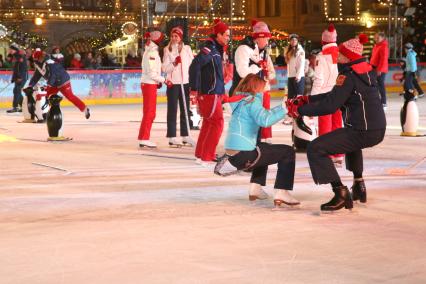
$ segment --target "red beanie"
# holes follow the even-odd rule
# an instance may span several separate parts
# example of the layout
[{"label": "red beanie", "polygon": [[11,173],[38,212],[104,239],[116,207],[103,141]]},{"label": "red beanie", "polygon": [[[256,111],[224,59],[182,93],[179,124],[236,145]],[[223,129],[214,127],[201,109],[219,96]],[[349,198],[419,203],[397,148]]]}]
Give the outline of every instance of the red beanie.
[{"label": "red beanie", "polygon": [[32,55],[33,59],[38,60],[40,60],[43,56],[44,55],[42,50],[41,52],[41,49],[37,48],[33,53]]},{"label": "red beanie", "polygon": [[254,39],[259,38],[270,38],[271,36],[271,34],[267,24],[266,23],[261,21],[256,21],[258,20],[254,19],[252,21],[253,34],[252,35]]},{"label": "red beanie", "polygon": [[339,45],[339,52],[350,60],[353,61],[362,58],[363,46],[363,45],[369,41],[368,38],[365,34],[360,34],[357,38],[351,39]]},{"label": "red beanie", "polygon": [[159,31],[155,30],[156,31],[150,31],[152,32],[145,33],[145,36],[149,37],[150,41],[151,40],[158,45],[161,43],[164,38],[164,34]]},{"label": "red beanie", "polygon": [[337,33],[335,28],[333,24],[330,24],[328,28],[327,29],[323,31],[322,36],[322,41],[324,44],[331,43],[335,43],[337,39]]},{"label": "red beanie", "polygon": [[179,26],[177,26],[173,28],[172,27],[171,34],[176,34],[181,38],[179,39],[183,40],[183,31],[181,27]]},{"label": "red beanie", "polygon": [[224,33],[229,29],[228,25],[223,22],[219,19],[215,19],[213,23],[213,32],[216,36],[219,33],[223,34]]}]

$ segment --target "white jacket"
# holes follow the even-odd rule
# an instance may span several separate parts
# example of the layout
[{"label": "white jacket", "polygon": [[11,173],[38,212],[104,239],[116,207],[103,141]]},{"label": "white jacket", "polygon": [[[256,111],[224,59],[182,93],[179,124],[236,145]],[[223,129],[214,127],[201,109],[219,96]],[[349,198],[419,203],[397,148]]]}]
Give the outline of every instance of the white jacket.
[{"label": "white jacket", "polygon": [[[338,70],[337,63],[338,62],[334,63],[331,54],[324,54],[321,51],[316,57],[316,65],[314,70],[315,72],[313,84],[311,92],[311,95],[315,95],[330,92],[333,88],[336,83],[336,80],[338,76]],[[322,49],[323,51],[331,47],[337,47],[337,44],[333,43],[329,43],[331,44],[324,45]]]},{"label": "white jacket", "polygon": [[142,60],[142,72],[141,83],[150,84],[154,84],[163,83],[165,80],[165,78],[161,76],[161,61],[158,50],[158,46],[153,42],[151,41],[149,45],[145,49]]},{"label": "white jacket", "polygon": [[[174,84],[189,84],[189,67],[194,57],[191,49],[189,45],[184,45],[182,49],[180,54],[177,46],[172,46],[172,51],[169,51],[168,47],[164,48],[163,62],[162,67],[163,72],[167,73],[166,79],[170,81]],[[177,56],[181,57],[182,62],[176,66],[172,65]],[[183,79],[182,76],[182,70],[183,72]]]},{"label": "white jacket", "polygon": [[[262,69],[255,64],[250,65],[250,60],[257,63],[263,59],[260,55],[258,47],[256,43],[255,50],[246,45],[241,45],[236,49],[235,56],[235,67],[238,74],[241,78],[245,78],[249,74],[255,74],[259,73]],[[268,65],[268,78],[266,78],[268,81],[265,87],[265,91],[269,91],[271,89],[269,81],[275,79],[276,75],[275,69],[271,58],[268,52],[266,57]]]},{"label": "white jacket", "polygon": [[295,78],[299,79],[303,77],[304,77],[305,59],[305,53],[302,46],[298,43],[298,48],[296,54],[296,56],[292,56],[287,64],[287,70],[289,79],[290,78]]}]

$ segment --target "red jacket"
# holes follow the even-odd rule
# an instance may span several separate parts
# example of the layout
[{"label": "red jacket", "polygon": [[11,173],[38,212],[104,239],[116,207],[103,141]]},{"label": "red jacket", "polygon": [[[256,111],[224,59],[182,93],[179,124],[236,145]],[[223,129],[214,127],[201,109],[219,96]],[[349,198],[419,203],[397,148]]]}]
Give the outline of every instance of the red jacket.
[{"label": "red jacket", "polygon": [[387,40],[383,40],[383,41],[374,45],[370,61],[370,64],[374,66],[378,72],[387,73],[388,71],[388,67],[389,51],[388,44]]},{"label": "red jacket", "polygon": [[70,63],[70,68],[75,69],[83,69],[84,66],[83,65],[81,61],[74,59],[72,59]]}]

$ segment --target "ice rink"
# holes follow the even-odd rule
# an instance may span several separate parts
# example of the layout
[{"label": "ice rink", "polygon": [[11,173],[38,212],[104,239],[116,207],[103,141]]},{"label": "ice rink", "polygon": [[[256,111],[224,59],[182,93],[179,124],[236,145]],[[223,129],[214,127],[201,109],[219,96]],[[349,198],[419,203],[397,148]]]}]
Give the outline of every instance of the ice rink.
[{"label": "ice rink", "polygon": [[[365,169],[364,175],[368,191],[367,205],[356,204],[353,211],[342,210],[334,214],[320,214],[318,207],[332,197],[330,186],[317,186],[313,184],[305,154],[297,154],[295,195],[302,203],[301,207],[272,212],[273,199],[250,204],[247,193],[249,176],[217,177],[210,169],[196,164],[192,148],[173,149],[168,147],[166,137],[166,105],[159,103],[151,139],[159,144],[158,150],[142,150],[138,148],[137,137],[141,115],[141,105],[91,106],[92,117],[88,122],[76,108],[64,107],[65,135],[75,138],[70,143],[46,143],[47,133],[46,124],[23,124],[21,116],[7,115],[2,109],[0,115],[0,283],[50,284],[69,283],[323,283],[426,283],[426,160],[426,137],[410,138],[400,136],[399,111],[403,99],[391,97],[387,112],[388,128],[384,143],[364,151]],[[291,144],[290,127],[280,123],[273,127],[274,143]],[[426,134],[426,97],[418,101],[421,117],[421,131]],[[268,177],[267,193],[273,194],[273,182],[276,171],[273,167]],[[343,167],[340,172],[346,185],[352,185],[352,176]],[[223,153],[223,135],[218,153]],[[196,139],[198,130],[191,133]]]}]

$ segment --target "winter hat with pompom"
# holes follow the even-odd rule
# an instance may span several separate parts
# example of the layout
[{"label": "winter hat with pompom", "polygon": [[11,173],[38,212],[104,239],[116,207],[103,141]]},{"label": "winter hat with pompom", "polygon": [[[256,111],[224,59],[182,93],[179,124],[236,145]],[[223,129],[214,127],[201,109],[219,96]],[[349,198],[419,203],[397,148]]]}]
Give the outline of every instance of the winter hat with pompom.
[{"label": "winter hat with pompom", "polygon": [[322,42],[323,44],[334,43],[337,41],[337,33],[335,28],[333,24],[330,24],[327,29],[323,31],[322,36]]},{"label": "winter hat with pompom", "polygon": [[219,19],[215,19],[213,23],[213,32],[216,36],[219,33],[223,34],[224,33],[229,29],[228,25],[223,22]]},{"label": "winter hat with pompom", "polygon": [[365,34],[361,34],[356,38],[354,38],[347,41],[339,45],[339,52],[347,58],[352,61],[362,58],[363,49],[363,45],[369,41],[367,36]]},{"label": "winter hat with pompom", "polygon": [[259,38],[271,38],[271,34],[267,24],[264,22],[253,19],[252,22],[253,33],[252,35],[254,39]]}]

